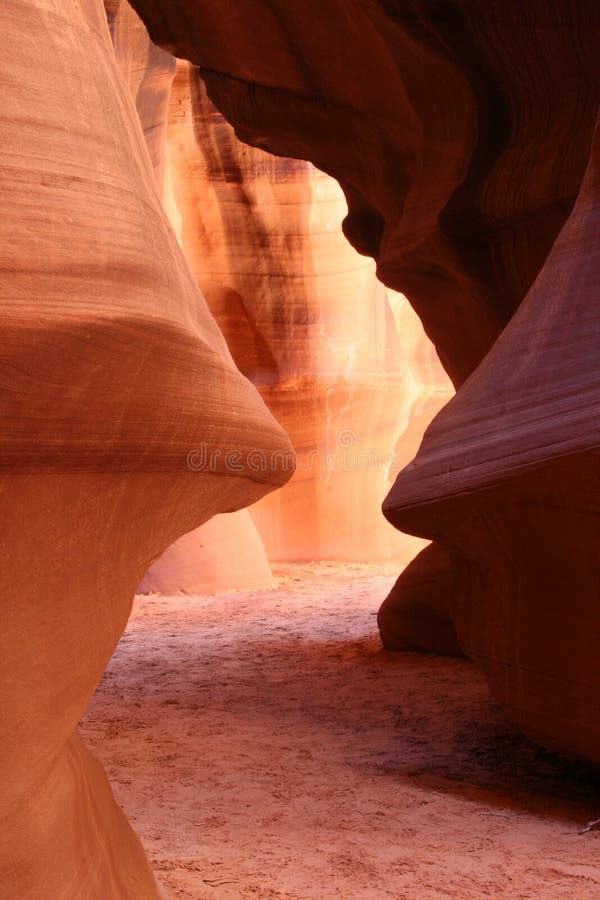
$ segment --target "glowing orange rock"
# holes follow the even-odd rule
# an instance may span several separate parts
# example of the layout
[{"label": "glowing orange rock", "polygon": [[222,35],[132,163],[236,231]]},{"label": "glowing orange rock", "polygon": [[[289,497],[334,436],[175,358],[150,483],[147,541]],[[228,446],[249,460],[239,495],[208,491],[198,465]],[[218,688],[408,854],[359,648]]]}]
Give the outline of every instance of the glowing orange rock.
[{"label": "glowing orange rock", "polygon": [[172,544],[149,569],[135,591],[140,594],[153,593],[174,594],[179,592],[203,594],[215,590],[270,586],[274,581],[264,547],[247,510],[225,515],[217,515],[203,525],[184,535]]},{"label": "glowing orange rock", "polygon": [[[0,683],[1,695],[0,882],[6,898],[154,898],[160,895],[139,843],[114,800],[102,768],[77,738],[75,730],[127,621],[135,587],[150,563],[170,542],[216,513],[244,506],[290,477],[282,468],[256,473],[245,464],[249,450],[258,447],[268,454],[289,449],[289,442],[250,383],[236,370],[223,339],[203,301],[160,204],[142,130],[112,46],[103,5],[97,0],[58,5],[52,0],[4,0],[1,15],[6,44],[0,63],[3,126],[0,132],[1,265],[0,410],[0,491],[2,495],[2,630],[0,638]],[[212,473],[194,471],[187,463],[203,440],[212,451],[235,448],[244,463],[234,475],[221,461]]]},{"label": "glowing orange rock", "polygon": [[[329,558],[354,560],[397,559],[406,563],[423,543],[390,529],[380,515],[380,504],[389,486],[389,470],[395,466],[394,452],[413,455],[415,438],[453,390],[406,299],[389,293],[376,279],[373,262],[358,255],[346,242],[339,228],[347,207],[341,190],[333,180],[305,162],[279,159],[240,143],[229,126],[210,103],[196,69],[180,61],[171,99],[169,146],[172,185],[182,224],[182,246],[240,369],[255,382],[267,404],[289,434],[298,457],[299,469],[287,488],[251,509],[270,559],[287,560]],[[407,431],[411,452],[402,437]]]},{"label": "glowing orange rock", "polygon": [[[141,594],[156,591],[166,593],[211,591],[217,587],[223,589],[245,586],[266,586],[273,583],[273,577],[264,548],[248,512],[242,509],[205,524],[179,539],[155,561],[137,589]],[[116,56],[136,107],[152,163],[159,195],[178,239],[181,244],[181,217],[173,196],[169,163],[169,150],[167,137],[169,100],[176,67],[175,59],[152,43],[141,20],[125,0],[105,0],[108,21]]]},{"label": "glowing orange rock", "polygon": [[158,47],[150,41],[147,31],[137,15],[126,0],[104,0],[111,37],[118,63],[135,105],[154,170],[158,191],[164,204],[168,187],[167,115],[169,99],[176,66],[174,57]]},{"label": "glowing orange rock", "polygon": [[[590,176],[577,214],[550,252],[573,207],[585,171],[599,99],[596,3],[567,0],[551,7],[545,2],[465,3],[425,9],[422,4],[378,3],[323,0],[316,16],[310,4],[245,0],[228,14],[218,0],[133,0],[154,39],[200,66],[210,96],[244,142],[286,157],[309,159],[340,182],[349,205],[344,232],[359,251],[374,256],[381,281],[410,298],[456,386],[467,382],[430,430],[417,462],[403,472],[385,506],[395,525],[443,542],[451,565],[461,644],[486,664],[492,687],[524,728],[547,742],[599,759],[596,668],[589,642],[597,600],[597,549],[588,510],[598,508],[590,448],[598,445],[590,406],[578,401],[596,377],[597,357],[585,343],[586,334],[596,341],[590,250],[582,217],[592,191]],[[513,386],[521,408],[518,416],[505,385]],[[544,393],[554,379],[562,394]],[[526,295],[529,314],[516,312]],[[563,270],[577,290],[560,281]],[[559,699],[549,697],[553,677]],[[575,635],[584,642],[579,655]],[[572,612],[569,595],[578,597]],[[563,323],[553,315],[560,306]]]},{"label": "glowing orange rock", "polygon": [[[418,319],[404,298],[387,291],[376,281],[373,263],[355,254],[341,234],[341,221],[348,208],[337,184],[308,163],[278,159],[242,144],[209,101],[196,69],[180,61],[172,94],[168,142],[165,129],[166,101],[170,93],[174,59],[151,45],[143,24],[126,3],[113,1],[108,13],[114,44],[138,110],[165,205],[194,272],[240,368],[259,386],[267,403],[291,434],[300,465],[291,485],[281,496],[260,503],[252,511],[272,560],[332,558],[358,560],[391,559],[407,563],[424,542],[391,530],[378,509],[401,459],[413,456],[426,424],[453,390],[439,363],[425,366],[419,358],[435,359]],[[273,582],[268,562],[247,512],[240,512],[181,539],[156,562],[138,590],[189,591]]]},{"label": "glowing orange rock", "polygon": [[211,98],[244,141],[282,156],[310,160],[340,181],[349,205],[344,232],[358,250],[376,258],[380,280],[409,297],[456,385],[462,382],[481,360],[531,286],[575,200],[586,164],[598,102],[596,5],[592,0],[564,0],[550,8],[545,0],[505,0],[502,5],[456,0],[452,8],[360,0],[349,9],[345,0],[322,0],[317,15],[311,4],[271,0],[244,0],[225,12],[221,0],[132,0],[155,42],[200,66]]}]

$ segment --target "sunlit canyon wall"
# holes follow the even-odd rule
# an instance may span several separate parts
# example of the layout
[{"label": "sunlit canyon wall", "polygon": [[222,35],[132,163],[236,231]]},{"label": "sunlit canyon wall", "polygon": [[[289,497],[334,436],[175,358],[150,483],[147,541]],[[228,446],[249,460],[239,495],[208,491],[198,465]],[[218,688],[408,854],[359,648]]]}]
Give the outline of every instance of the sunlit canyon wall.
[{"label": "sunlit canyon wall", "polygon": [[425,542],[391,528],[381,515],[380,505],[398,469],[413,456],[426,425],[454,390],[408,301],[378,282],[373,261],[356,253],[341,233],[341,223],[348,207],[337,183],[307,162],[279,158],[241,143],[208,98],[196,68],[180,60],[174,79],[175,59],[150,44],[144,26],[126,3],[112,3],[108,9],[115,48],[137,106],[165,205],[197,281],[227,341],[238,367],[260,390],[265,402],[292,438],[298,470],[285,490],[246,511],[215,519],[180,540],[150,569],[139,590],[186,591],[269,583],[272,577],[267,561],[322,559],[409,561]]},{"label": "sunlit canyon wall", "polygon": [[[265,549],[247,510],[240,510],[229,514],[215,516],[202,526],[180,537],[155,563],[145,575],[137,589],[142,592],[158,591],[166,593],[181,590],[191,593],[216,587],[251,587],[271,584],[273,580]],[[176,68],[176,59],[151,43],[144,25],[125,0],[105,0],[106,13],[117,60],[136,107],[151,160],[160,198],[180,244],[182,240],[182,219],[173,194],[168,142],[169,107]]]},{"label": "sunlit canyon wall", "polygon": [[435,624],[435,643],[459,644],[483,666],[496,697],[521,728],[552,746],[600,760],[599,676],[590,635],[598,633],[598,546],[591,517],[598,511],[598,307],[591,242],[597,176],[590,172],[578,208],[573,209],[586,170],[599,98],[597,4],[572,0],[493,3],[459,0],[446,4],[323,0],[317,16],[310,4],[247,0],[226,11],[218,0],[133,0],[154,41],[199,66],[210,97],[243,141],[281,156],[310,160],[339,181],[349,206],[343,232],[358,250],[375,258],[381,281],[410,298],[458,391],[428,431],[414,462],[405,468],[384,504],[387,518],[402,529],[434,541],[401,576],[391,599],[397,629],[390,639],[388,615],[381,617],[383,639],[393,643],[416,631],[420,645],[428,645],[428,615]]},{"label": "sunlit canyon wall", "polygon": [[251,509],[270,560],[350,559],[355,560],[410,559],[415,551],[415,540],[388,527],[380,512],[397,441],[399,457],[404,449],[402,434],[429,413],[430,417],[450,397],[451,386],[414,312],[403,298],[390,295],[376,278],[373,261],[354,252],[340,231],[347,204],[337,183],[305,161],[282,159],[242,144],[209,100],[196,68],[180,61],[172,93],[169,121],[169,161],[175,199],[182,220],[182,246],[240,370],[258,387],[267,405],[289,434],[298,456],[298,471],[285,490]]},{"label": "sunlit canyon wall", "polygon": [[[587,1],[444,4],[325,0],[318,6],[272,0],[134,0],[155,42],[200,67],[210,97],[243,140],[283,158],[307,159],[339,181],[349,206],[344,231],[354,247],[375,259],[381,281],[409,297],[459,390],[427,431],[424,442],[384,502],[387,519],[407,532],[435,542],[400,576],[393,603],[397,640],[433,641],[426,614],[435,612],[435,641],[458,643],[481,665],[498,700],[522,729],[551,746],[600,761],[598,629],[598,160],[589,153],[598,101],[596,4]],[[2,325],[0,337],[2,544],[0,883],[9,900],[52,897],[156,899],[160,893],[139,843],[116,804],[102,769],[77,737],[76,726],[126,625],[136,584],[169,544],[215,516],[251,505],[291,476],[288,468],[258,470],[248,462],[253,451],[282,460],[292,446],[252,384],[235,365],[164,211],[185,236],[168,157],[171,60],[141,42],[131,59],[114,45],[100,0],[4,0],[0,148]],[[273,345],[275,379],[260,389],[280,396],[294,364]],[[189,466],[190,453],[204,443],[216,462],[213,470]],[[345,372],[341,349],[333,346],[320,374]],[[234,287],[251,321],[261,313],[258,297]],[[233,297],[217,292],[217,312],[224,328]],[[386,362],[372,368],[395,397]],[[337,292],[321,324],[332,334]],[[233,449],[246,464],[233,472],[224,455]],[[372,352],[357,343],[357,356],[370,371]],[[257,535],[247,517],[239,525],[249,542]],[[320,176],[308,169],[307,185],[316,193]],[[391,299],[392,318],[401,316],[401,302]],[[307,322],[303,313],[279,332]],[[303,249],[314,266],[320,252]],[[369,390],[359,381],[341,390]]]},{"label": "sunlit canyon wall", "polygon": [[154,898],[161,896],[140,844],[114,800],[105,773],[77,735],[77,726],[126,624],[136,587],[149,565],[171,542],[216,514],[249,505],[290,477],[281,467],[258,473],[245,466],[234,474],[221,464],[210,472],[191,471],[186,462],[191,448],[204,439],[212,452],[235,448],[244,460],[252,447],[269,454],[289,451],[289,441],[252,385],[240,374],[201,295],[164,212],[137,112],[113,49],[104,6],[95,0],[59,4],[51,0],[5,0],[0,7],[4,49],[1,60],[0,197],[3,213],[0,225],[0,377],[2,384],[0,418],[2,520],[0,528],[2,628],[0,632],[0,891],[6,900]]}]

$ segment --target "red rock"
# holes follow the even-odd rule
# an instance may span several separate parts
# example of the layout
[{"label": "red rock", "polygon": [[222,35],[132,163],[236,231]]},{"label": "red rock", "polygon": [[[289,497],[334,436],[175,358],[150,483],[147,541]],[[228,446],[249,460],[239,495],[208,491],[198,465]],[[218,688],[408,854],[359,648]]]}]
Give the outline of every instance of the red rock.
[{"label": "red rock", "polygon": [[[0,178],[3,324],[0,351],[3,404],[0,413],[0,489],[3,498],[2,565],[3,622],[0,646],[2,778],[0,809],[0,882],[6,898],[157,898],[158,890],[138,841],[114,801],[102,768],[76,737],[76,728],[128,619],[134,589],[150,562],[173,540],[216,513],[243,507],[290,477],[280,466],[257,472],[248,466],[247,451],[257,447],[268,456],[289,449],[287,439],[250,383],[240,375],[194,281],[161,206],[138,117],[115,58],[103,5],[95,0],[60,5],[48,0],[5,0],[0,13],[6,45],[0,64],[3,124],[0,134]],[[213,471],[190,469],[188,457],[203,442],[218,457]],[[243,465],[235,475],[225,466],[224,453],[237,450]]]},{"label": "red rock", "polygon": [[600,503],[600,472],[597,453],[600,446],[600,376],[597,363],[600,338],[598,271],[600,128],[577,203],[527,297],[480,366],[430,426],[415,460],[400,474],[383,507],[393,524],[442,542],[452,557],[455,584],[452,611],[459,641],[469,655],[482,665],[495,695],[522,729],[547,745],[600,761],[599,675],[597,663],[600,538],[596,522]]},{"label": "red rock", "polygon": [[[259,387],[266,402],[290,433],[301,463],[288,489],[275,499],[259,503],[252,512],[272,560],[335,558],[358,560],[394,558],[407,563],[424,542],[391,529],[378,508],[388,489],[389,458],[412,457],[409,448],[452,391],[418,320],[405,299],[386,292],[375,277],[373,263],[358,256],[343,237],[339,226],[347,208],[338,184],[307,163],[280,159],[242,144],[208,99],[196,69],[182,61],[171,92],[175,60],[151,44],[142,22],[125,2],[111,2],[108,11],[116,53],[137,109],[150,152],[161,197],[198,282],[241,370]],[[138,591],[197,591],[273,583],[267,557],[248,514],[239,512],[214,525],[205,524],[167,550],[143,580]],[[352,465],[345,465],[349,449],[340,445],[340,437],[352,440]],[[170,92],[169,138],[165,126]]]},{"label": "red rock", "polygon": [[[196,593],[246,586],[268,586],[273,584],[273,577],[264,548],[248,512],[241,510],[208,522],[180,538],[155,561],[135,592]],[[136,107],[153,168],[159,196],[180,244],[182,240],[181,216],[173,195],[168,142],[168,111],[176,65],[174,57],[152,44],[143,23],[125,0],[105,0],[106,13],[116,57]]]},{"label": "red rock", "polygon": [[378,623],[384,647],[389,650],[406,650],[432,652],[448,656],[463,656],[452,620],[452,611],[455,592],[451,562],[446,551],[439,545],[431,544],[421,552],[402,573],[378,611]]},{"label": "red rock", "polygon": [[413,4],[323,2],[316,17],[310,5],[247,0],[228,12],[218,0],[133,0],[153,39],[200,66],[210,96],[244,141],[283,156],[308,159],[340,181],[350,206],[344,232],[359,251],[374,256],[381,281],[409,297],[457,386],[474,373],[428,433],[416,463],[404,471],[386,503],[387,517],[405,530],[441,541],[451,555],[458,637],[466,651],[484,663],[494,691],[525,730],[552,745],[598,760],[598,686],[593,657],[598,581],[591,514],[597,503],[594,469],[599,436],[592,422],[598,339],[593,309],[594,261],[589,244],[584,198],[543,266],[573,206],[586,167],[599,96],[597,71],[598,21],[595,3],[564,0],[550,7],[545,2],[457,3],[432,10]]},{"label": "red rock", "polygon": [[212,99],[245,142],[283,156],[310,160],[340,181],[350,207],[344,230],[358,251],[375,256],[380,280],[409,297],[455,383],[460,383],[479,363],[532,284],[574,202],[585,169],[598,100],[596,3],[564,0],[549,7],[545,1],[492,3],[459,1],[433,10],[415,2],[356,2],[350,10],[344,0],[323,0],[317,15],[310,4],[243,0],[227,11],[218,0],[132,0],[155,42],[200,66]]},{"label": "red rock", "polygon": [[[523,730],[551,746],[600,761],[598,702],[598,452],[597,160],[569,217],[585,168],[598,95],[596,7],[591,2],[456,4],[434,17],[417,4],[323,1],[316,16],[310,5],[247,0],[228,7],[218,0],[134,0],[154,39],[200,66],[212,99],[247,142],[287,157],[310,160],[341,183],[350,207],[344,230],[357,249],[376,258],[380,279],[410,298],[460,391],[432,425],[414,462],[402,472],[384,506],[393,523],[444,548],[452,564],[451,581],[433,569],[450,603],[460,645],[483,666],[496,696]],[[168,545],[212,516],[253,502],[289,477],[290,444],[251,383],[240,374],[196,284],[159,199],[169,200],[163,109],[173,64],[142,41],[132,57],[117,50],[129,27],[110,3],[116,55],[100,0],[63,5],[50,0],[5,0],[0,13],[4,35],[0,189],[2,208],[1,450],[3,627],[0,648],[2,691],[1,882],[7,897],[25,900],[48,896],[153,898],[159,891],[136,838],[114,801],[102,769],[76,737],[76,725],[126,624],[133,591],[148,566]],[[329,387],[302,382],[306,372],[324,372],[314,342],[292,340],[309,332],[308,305],[283,303],[279,329],[253,328],[261,304],[240,321],[245,292],[219,284],[208,300],[228,328],[245,371],[264,373],[265,334],[282,339],[272,356],[281,408],[296,422],[299,397],[312,405],[298,430],[312,449]],[[374,385],[358,390],[374,435],[394,397],[378,369]],[[357,324],[350,319],[342,346],[329,348],[335,378]],[[355,387],[350,381],[336,395],[334,418]],[[332,304],[330,340],[344,317]],[[425,550],[411,574],[437,554]],[[367,371],[369,340],[359,347]]]},{"label": "red rock", "polygon": [[159,593],[173,595],[177,593],[204,594],[219,590],[271,586],[275,583],[264,547],[247,510],[241,510],[235,513],[215,516],[204,524],[181,537],[170,546],[149,569],[136,589],[137,594]]},{"label": "red rock", "polygon": [[242,144],[209,100],[196,69],[180,61],[171,99],[169,134],[169,157],[174,196],[181,215],[181,243],[208,303],[225,336],[236,363],[260,390],[265,402],[289,434],[299,459],[298,472],[283,491],[258,503],[251,511],[271,560],[328,559],[409,561],[423,542],[392,530],[381,516],[379,506],[389,487],[388,472],[394,449],[406,453],[405,430],[413,443],[414,419],[421,419],[420,432],[453,390],[406,299],[387,292],[375,277],[373,262],[357,255],[341,234],[340,224],[347,207],[337,183],[305,162],[279,158]]}]

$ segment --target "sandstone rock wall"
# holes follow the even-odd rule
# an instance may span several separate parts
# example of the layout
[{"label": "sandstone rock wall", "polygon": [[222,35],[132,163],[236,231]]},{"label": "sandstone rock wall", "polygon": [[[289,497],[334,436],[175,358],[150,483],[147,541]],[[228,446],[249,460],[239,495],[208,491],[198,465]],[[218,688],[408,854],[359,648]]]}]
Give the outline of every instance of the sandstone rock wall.
[{"label": "sandstone rock wall", "polygon": [[[382,282],[409,297],[457,387],[466,383],[430,431],[414,466],[404,470],[386,505],[387,515],[405,530],[442,541],[450,569],[441,581],[438,563],[429,570],[436,583],[457,586],[456,596],[436,597],[437,615],[450,598],[461,644],[484,664],[495,694],[524,729],[555,746],[598,759],[598,689],[588,636],[597,626],[597,551],[591,517],[597,503],[594,476],[597,400],[592,391],[598,364],[592,257],[580,208],[547,258],[572,209],[585,172],[600,93],[597,60],[600,18],[595,3],[570,0],[492,3],[464,0],[442,4],[325,0],[317,15],[310,4],[246,0],[227,12],[217,0],[134,1],[154,40],[200,66],[210,96],[243,141],[283,156],[310,160],[340,181],[349,205],[344,232],[358,250],[375,258]],[[575,615],[569,612],[571,587],[577,597]],[[414,608],[414,579],[405,600]],[[550,707],[550,684],[559,700]],[[582,198],[590,196],[591,174]],[[515,401],[502,385],[514,387]]]},{"label": "sandstone rock wall", "polygon": [[[425,551],[407,588],[413,612],[429,573],[437,578],[439,623],[449,608],[461,647],[484,667],[495,695],[524,730],[554,747],[600,761],[597,664],[598,508],[598,151],[572,211],[587,162],[598,96],[596,7],[589,2],[436,4],[324,0],[316,14],[311,4],[244,0],[232,7],[215,0],[134,0],[155,40],[201,67],[210,95],[244,140],[289,158],[308,159],[340,181],[349,205],[345,233],[359,250],[375,257],[381,280],[410,297],[460,391],[429,429],[416,458],[400,475],[384,507],[394,524],[438,545]],[[160,200],[169,196],[168,167],[163,166],[165,98],[173,64],[159,54],[157,82],[147,78],[149,46],[142,43],[131,67],[119,48],[119,8],[109,5],[115,50],[100,0],[4,0],[0,12],[4,35],[0,191],[3,212],[0,314],[2,553],[0,883],[9,900],[63,897],[144,899],[160,895],[141,848],[114,800],[102,769],[76,736],[76,725],[127,622],[134,588],[164,548],[214,515],[247,506],[289,478],[290,443],[250,382],[240,373],[190,271]],[[241,368],[261,374],[266,343],[273,361],[264,389],[285,403],[305,390],[310,415],[299,426],[300,439],[313,447],[322,399],[300,380],[306,362],[322,375],[327,357],[334,358],[333,420],[347,399],[339,378],[348,348],[333,342],[342,321],[367,371],[378,343],[362,342],[361,327],[391,336],[403,302],[392,298],[377,318],[347,322],[332,298],[321,320],[329,349],[290,337],[308,333],[310,304],[283,304],[277,330],[268,299],[233,288],[241,303],[214,277],[217,290],[209,300],[236,347],[236,329],[254,337],[238,346]],[[373,392],[352,383],[377,435],[381,391],[392,404],[396,389],[384,352]],[[288,173],[311,173],[293,189],[330,190],[311,169],[286,163]],[[257,181],[257,209],[264,203],[265,172]],[[290,260],[299,249],[289,230]],[[255,453],[277,464],[256,465]],[[205,452],[213,467],[197,465]]]},{"label": "sandstone rock wall", "polygon": [[124,0],[111,0],[107,10],[115,50],[137,108],[153,162],[160,195],[197,281],[226,338],[238,366],[261,391],[270,409],[289,431],[298,459],[298,470],[288,488],[278,497],[258,504],[251,512],[262,538],[263,547],[246,510],[203,526],[179,541],[155,562],[138,591],[188,592],[273,583],[268,560],[289,560],[331,558],[356,560],[395,559],[406,564],[423,545],[423,540],[394,531],[380,515],[379,506],[402,459],[411,458],[427,423],[453,391],[414,312],[404,298],[387,291],[376,278],[373,261],[358,256],[341,234],[341,222],[348,208],[338,184],[307,162],[277,158],[241,143],[208,98],[196,68],[180,60],[173,85],[175,59],[152,45],[143,24]]},{"label": "sandstone rock wall", "polygon": [[597,525],[600,506],[600,371],[598,364],[600,325],[598,274],[600,270],[600,131],[598,127],[589,167],[574,209],[526,299],[483,362],[429,428],[417,457],[399,476],[383,507],[392,522],[442,542],[454,560],[455,581],[449,605],[461,645],[485,670],[495,695],[522,729],[548,745],[600,761],[599,676],[596,653],[599,631],[600,537]]},{"label": "sandstone rock wall", "polygon": [[243,144],[211,103],[196,68],[180,61],[171,99],[169,130],[170,164],[174,195],[182,220],[182,246],[238,366],[260,390],[266,403],[290,436],[300,464],[287,488],[251,509],[271,560],[334,559],[367,560],[393,558],[407,562],[422,543],[388,528],[378,509],[389,486],[388,477],[396,442],[399,456],[424,428],[427,419],[450,397],[452,389],[413,311],[402,297],[392,297],[376,279],[373,261],[359,256],[344,239],[340,226],[347,207],[339,185],[308,162],[279,158]]},{"label": "sandstone rock wall", "polygon": [[[247,586],[272,585],[273,578],[265,550],[247,510],[240,510],[214,519],[177,540],[155,561],[138,586],[137,592],[189,593]],[[126,0],[105,0],[106,13],[116,57],[136,108],[154,171],[156,185],[162,204],[180,244],[183,240],[181,215],[173,194],[168,138],[168,114],[176,63],[174,57],[157,47],[150,41],[146,28]]]},{"label": "sandstone rock wall", "polygon": [[200,66],[211,97],[244,141],[280,155],[310,160],[340,181],[350,210],[343,228],[359,251],[375,256],[381,281],[409,296],[454,380],[458,385],[478,364],[531,286],[574,202],[586,166],[598,99],[597,57],[598,15],[595,3],[576,0],[489,3],[482,0],[455,0],[441,6],[418,2],[325,0],[317,14],[311,3],[243,0],[228,12],[218,0],[132,0],[155,41]]},{"label": "sandstone rock wall", "polygon": [[[2,613],[0,652],[1,725],[0,876],[3,897],[19,900],[53,897],[150,899],[159,893],[138,841],[114,801],[102,768],[77,738],[76,727],[126,623],[135,587],[151,561],[178,537],[217,513],[246,506],[290,476],[280,468],[255,473],[246,465],[249,448],[285,452],[290,444],[251,384],[239,373],[203,300],[162,208],[140,123],[111,42],[105,11],[99,0],[60,5],[52,0],[5,0],[0,14],[6,46],[0,62],[2,125],[0,132],[1,265],[0,410]],[[234,475],[221,462],[212,473],[193,471],[187,459],[202,440],[213,450],[237,449],[244,464]]]},{"label": "sandstone rock wall", "polygon": [[[270,560],[334,558],[356,560],[391,559],[407,563],[424,542],[391,529],[378,509],[401,460],[412,457],[427,422],[451,395],[451,387],[410,305],[377,282],[373,262],[357,255],[340,233],[347,206],[338,184],[308,163],[277,158],[241,143],[208,98],[196,68],[180,60],[173,86],[175,59],[152,45],[143,24],[126,2],[111,0],[107,12],[116,53],[133,97],[147,141],[163,203],[198,282],[240,368],[261,391],[266,402],[290,433],[299,463],[295,478],[281,495],[252,509]],[[273,582],[266,555],[247,512],[240,511],[179,540],[153,566],[138,590],[195,591]]]}]

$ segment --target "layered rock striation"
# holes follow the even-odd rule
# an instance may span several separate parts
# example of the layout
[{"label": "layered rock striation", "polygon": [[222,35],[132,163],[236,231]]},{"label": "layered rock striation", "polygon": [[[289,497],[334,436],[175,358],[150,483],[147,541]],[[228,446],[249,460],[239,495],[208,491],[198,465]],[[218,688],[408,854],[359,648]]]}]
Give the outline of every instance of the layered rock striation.
[{"label": "layered rock striation", "polygon": [[459,0],[439,6],[416,3],[326,1],[317,11],[308,3],[244,0],[229,12],[216,0],[132,0],[155,42],[200,66],[210,96],[244,141],[283,156],[310,160],[340,181],[349,205],[344,232],[359,251],[375,257],[380,280],[409,297],[457,385],[476,367],[531,286],[574,202],[586,166],[598,99],[597,57],[598,18],[594,3],[565,0],[550,4],[537,0],[525,8],[515,0],[499,4]]},{"label": "layered rock striation", "polygon": [[330,558],[355,560],[386,559],[409,561],[424,542],[391,529],[378,510],[395,472],[437,409],[451,396],[452,388],[409,304],[376,281],[373,261],[359,257],[342,236],[340,225],[347,208],[339,186],[309,163],[278,158],[242,143],[208,98],[197,68],[181,60],[173,83],[175,59],[152,45],[143,24],[125,1],[110,0],[107,12],[116,54],[136,106],[154,166],[158,189],[180,243],[239,368],[251,379],[293,439],[298,472],[282,495],[262,502],[252,510],[264,547],[246,510],[221,518],[180,539],[156,561],[139,586],[139,591],[188,592],[273,583],[268,560],[288,560]]},{"label": "layered rock striation", "polygon": [[[0,491],[2,495],[2,633],[0,639],[1,724],[0,880],[5,898],[153,898],[160,894],[137,839],[112,796],[104,771],[76,736],[77,725],[125,626],[136,586],[151,562],[175,539],[214,514],[246,506],[290,477],[276,462],[263,471],[251,470],[247,454],[257,446],[270,460],[289,450],[288,440],[251,384],[240,374],[200,294],[161,205],[140,121],[111,42],[104,6],[97,0],[65,5],[48,0],[6,0],[0,12],[6,47],[0,63],[3,126],[0,130],[2,224],[0,376]],[[198,471],[192,464],[202,441],[218,459],[211,472]],[[236,452],[240,465],[234,474],[223,459],[226,451]]]},{"label": "layered rock striation", "polygon": [[[349,207],[343,230],[359,252],[374,256],[381,281],[409,297],[460,392],[428,435],[414,467],[402,474],[385,507],[387,516],[407,531],[439,540],[451,569],[440,579],[440,557],[422,560],[416,596],[414,577],[403,596],[409,607],[423,603],[422,578],[430,565],[437,617],[451,605],[460,644],[483,662],[496,695],[524,729],[552,745],[598,759],[597,686],[588,642],[577,621],[593,634],[597,602],[592,586],[598,579],[591,514],[596,501],[593,476],[596,400],[588,391],[598,366],[593,280],[584,275],[592,261],[579,210],[548,257],[573,208],[586,169],[599,97],[597,55],[599,15],[591,2],[465,3],[432,4],[327,0],[316,14],[311,5],[247,0],[228,13],[215,1],[133,0],[153,39],[199,66],[210,96],[244,141],[285,157],[308,159],[340,181]],[[493,500],[484,515],[473,497],[482,491]],[[566,235],[578,235],[582,248],[565,250]],[[518,398],[511,402],[501,379],[514,386]],[[577,610],[571,615],[569,584],[577,596]],[[551,682],[560,701],[548,708]],[[564,281],[582,279],[575,295]],[[568,641],[560,635],[565,620],[571,621]],[[397,609],[404,591],[401,579],[396,588]],[[562,319],[553,318],[558,291]],[[497,494],[499,481],[514,487]],[[585,649],[573,662],[580,638]],[[554,371],[559,351],[562,374]]]},{"label": "layered rock striation", "polygon": [[[180,538],[167,548],[153,564],[137,587],[137,593],[195,593],[227,588],[268,586],[273,584],[273,578],[264,547],[247,510],[240,510],[213,519]],[[182,244],[182,219],[173,192],[168,136],[169,108],[176,69],[176,59],[153,44],[144,25],[126,0],[105,0],[106,13],[116,58],[136,108],[153,168],[156,187],[162,204],[180,244]]]},{"label": "layered rock striation", "polygon": [[[331,257],[308,250],[305,226],[311,205],[298,202],[309,191],[335,208],[331,185],[305,163],[269,163],[248,151],[237,183],[241,150],[218,117],[207,143],[217,168],[203,189],[220,195],[196,253],[184,232],[202,220],[179,199],[182,243],[189,242],[192,272],[165,212],[177,191],[166,148],[184,122],[164,124],[174,62],[149,44],[125,8],[92,0],[66,5],[50,0],[4,0],[0,13],[4,34],[0,193],[3,206],[0,314],[2,568],[0,878],[6,897],[155,898],[160,892],[137,839],[115,803],[102,768],[76,736],[78,721],[127,622],[134,588],[165,548],[213,516],[251,504],[290,478],[291,444],[244,373],[252,376],[306,449],[340,434],[344,404],[365,408],[369,434],[392,440],[387,407],[397,402],[394,361],[402,299],[380,300],[368,264],[352,277],[361,281],[359,304],[342,302],[347,257],[325,227],[322,246],[336,245]],[[389,628],[402,644],[431,645],[432,627],[414,628],[430,616],[442,651],[463,649],[484,668],[495,696],[523,730],[552,747],[600,761],[597,670],[598,536],[598,145],[583,183],[598,98],[596,8],[591,2],[409,3],[326,0],[321,5],[245,0],[229,8],[213,0],[134,0],[155,41],[200,68],[210,96],[244,141],[275,154],[312,163],[338,180],[349,204],[344,233],[362,254],[374,256],[381,281],[410,298],[459,391],[430,427],[413,463],[401,472],[383,508],[395,526],[434,543],[397,584]],[[263,242],[259,256],[243,243],[223,261],[220,234],[243,235],[248,223]],[[194,127],[209,107],[188,77]],[[260,229],[260,210],[271,201],[278,240]],[[177,179],[193,161],[182,135]],[[307,289],[307,275],[324,275],[324,294]],[[199,291],[197,280],[231,343],[232,354]],[[376,372],[374,383],[344,378],[355,364],[355,373]],[[339,252],[343,274],[326,268]],[[332,429],[318,432],[325,411]],[[326,481],[314,493],[319,510]]]},{"label": "layered rock striation", "polygon": [[599,631],[600,537],[597,526],[600,507],[600,369],[598,365],[600,326],[598,275],[600,268],[600,131],[598,127],[590,162],[576,205],[527,297],[483,362],[429,428],[416,458],[399,476],[383,507],[387,516],[395,525],[440,541],[452,556],[455,581],[448,603],[461,645],[484,668],[494,694],[522,729],[548,745],[600,761],[600,678],[596,662]]},{"label": "layered rock striation", "polygon": [[270,560],[335,558],[355,560],[390,559],[409,560],[420,543],[389,528],[378,508],[389,486],[389,471],[407,440],[414,444],[414,434],[452,394],[451,386],[407,301],[387,291],[376,279],[373,262],[358,255],[345,240],[339,227],[347,206],[337,183],[305,161],[278,158],[241,143],[208,98],[196,68],[180,61],[172,92],[169,121],[169,161],[175,201],[180,212],[182,247],[238,366],[260,390],[265,402],[290,435],[298,461],[297,473],[285,489],[251,509]]}]

